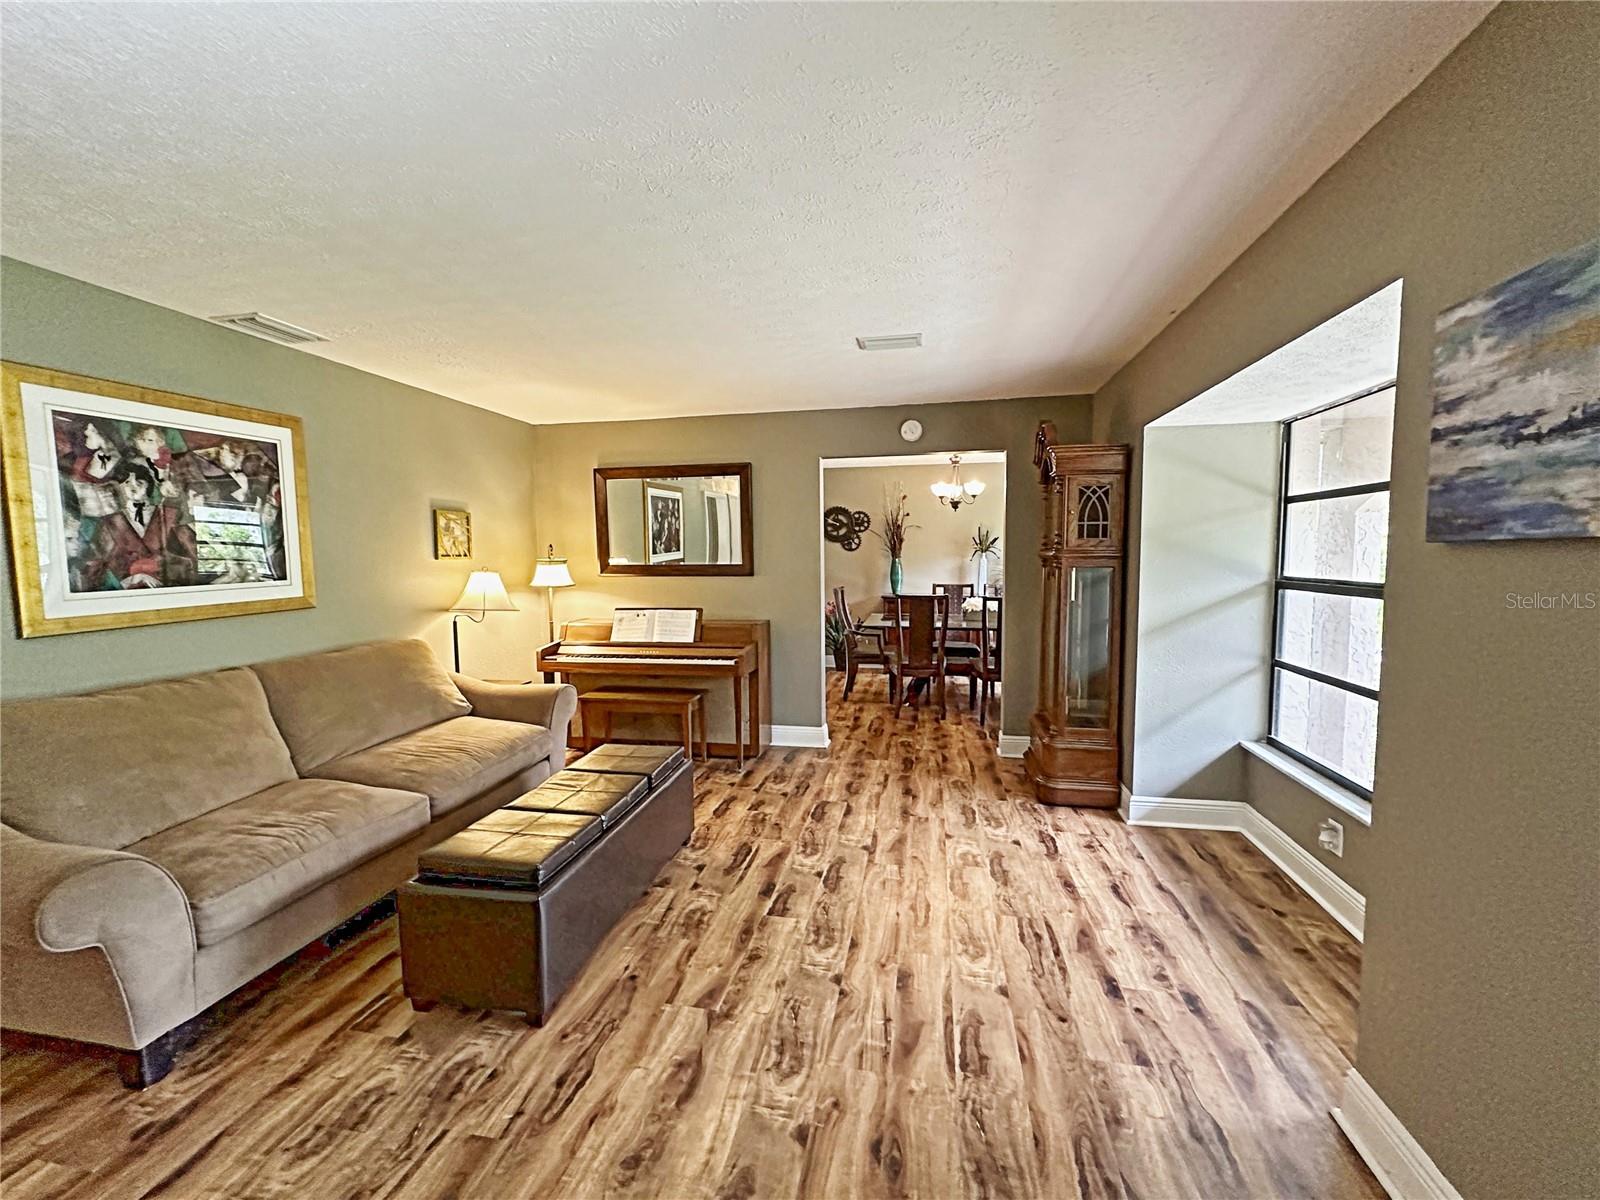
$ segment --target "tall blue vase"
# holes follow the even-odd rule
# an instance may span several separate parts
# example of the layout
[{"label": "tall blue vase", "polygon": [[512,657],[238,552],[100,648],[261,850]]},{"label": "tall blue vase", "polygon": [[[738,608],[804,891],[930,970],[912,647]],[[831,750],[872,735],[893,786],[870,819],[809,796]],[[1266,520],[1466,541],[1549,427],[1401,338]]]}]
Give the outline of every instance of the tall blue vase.
[{"label": "tall blue vase", "polygon": [[891,559],[889,575],[891,594],[896,595],[901,594],[903,582],[903,566],[901,560],[897,557]]}]

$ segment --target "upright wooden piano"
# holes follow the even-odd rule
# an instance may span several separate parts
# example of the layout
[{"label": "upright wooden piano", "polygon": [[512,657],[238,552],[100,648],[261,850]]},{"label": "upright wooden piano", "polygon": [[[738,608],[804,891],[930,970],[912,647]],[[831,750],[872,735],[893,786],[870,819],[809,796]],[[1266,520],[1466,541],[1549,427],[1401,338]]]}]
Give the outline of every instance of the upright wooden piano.
[{"label": "upright wooden piano", "polygon": [[610,619],[586,619],[564,623],[560,639],[539,649],[536,668],[548,678],[560,677],[582,691],[621,681],[687,687],[702,686],[707,693],[706,712],[712,735],[709,750],[715,756],[742,758],[760,756],[769,741],[762,722],[770,712],[770,622],[704,619],[696,641],[679,643],[612,642]]}]

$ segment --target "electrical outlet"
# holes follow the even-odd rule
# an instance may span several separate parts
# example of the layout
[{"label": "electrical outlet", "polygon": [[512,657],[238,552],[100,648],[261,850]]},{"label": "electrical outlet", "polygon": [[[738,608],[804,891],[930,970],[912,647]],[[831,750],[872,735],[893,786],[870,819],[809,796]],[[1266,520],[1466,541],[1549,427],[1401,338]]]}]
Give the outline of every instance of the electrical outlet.
[{"label": "electrical outlet", "polygon": [[1340,823],[1332,819],[1326,819],[1319,826],[1318,844],[1324,850],[1337,857],[1342,857],[1344,842],[1344,829]]}]

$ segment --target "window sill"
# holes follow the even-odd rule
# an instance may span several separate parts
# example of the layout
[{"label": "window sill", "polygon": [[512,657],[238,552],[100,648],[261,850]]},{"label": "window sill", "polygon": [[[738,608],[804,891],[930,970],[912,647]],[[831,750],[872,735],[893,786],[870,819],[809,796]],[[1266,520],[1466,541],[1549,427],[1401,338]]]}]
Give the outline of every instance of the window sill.
[{"label": "window sill", "polygon": [[1371,802],[1314,771],[1265,742],[1251,741],[1239,743],[1242,749],[1270,766],[1363,825],[1370,827],[1372,818]]}]

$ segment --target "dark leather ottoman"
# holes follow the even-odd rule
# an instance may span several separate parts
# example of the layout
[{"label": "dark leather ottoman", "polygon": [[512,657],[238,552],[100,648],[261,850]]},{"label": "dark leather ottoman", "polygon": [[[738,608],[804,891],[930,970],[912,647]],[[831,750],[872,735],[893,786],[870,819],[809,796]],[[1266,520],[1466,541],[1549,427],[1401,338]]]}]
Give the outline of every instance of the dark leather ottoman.
[{"label": "dark leather ottoman", "polygon": [[397,891],[405,991],[415,1007],[425,1011],[439,1001],[475,1008],[517,1010],[540,1025],[603,938],[652,883],[662,866],[688,841],[693,831],[693,768],[678,747],[617,747],[654,756],[626,756],[640,770],[585,770],[582,760],[419,856],[419,875]]},{"label": "dark leather ottoman", "polygon": [[686,761],[682,748],[674,746],[608,743],[591,751],[572,764],[568,770],[645,776],[654,787]]}]

